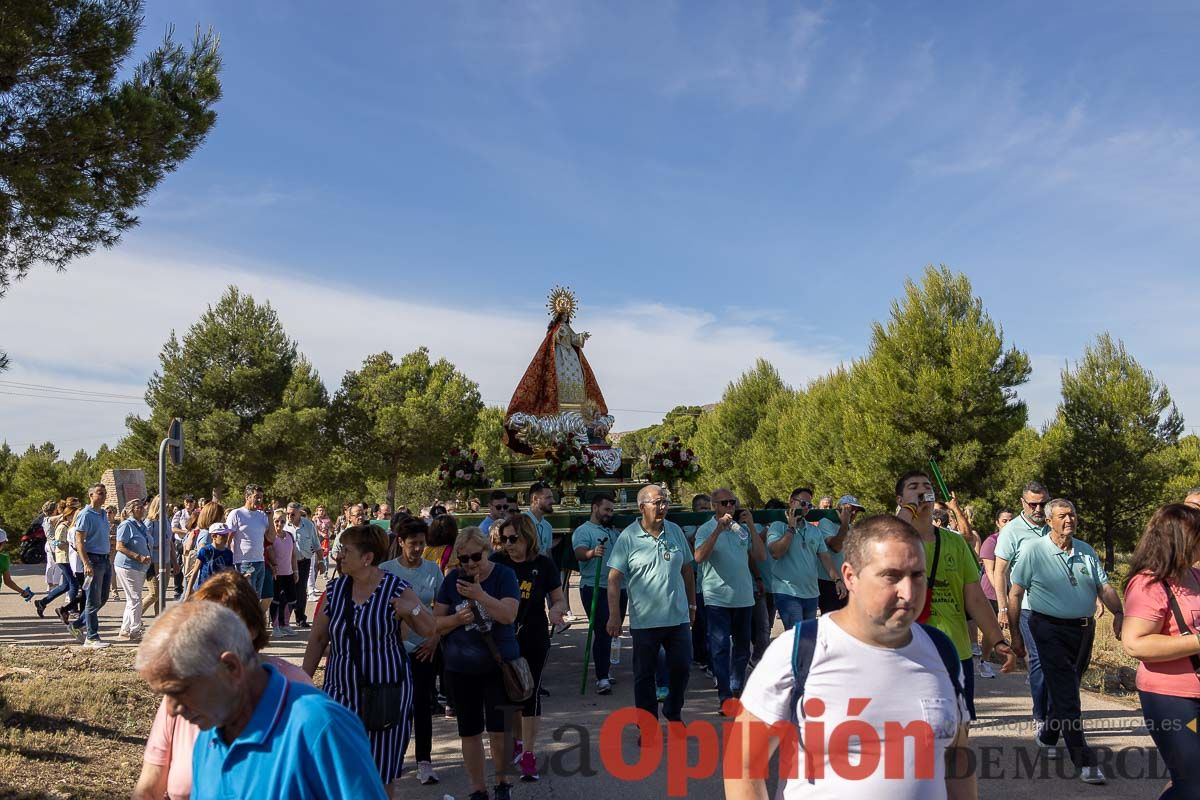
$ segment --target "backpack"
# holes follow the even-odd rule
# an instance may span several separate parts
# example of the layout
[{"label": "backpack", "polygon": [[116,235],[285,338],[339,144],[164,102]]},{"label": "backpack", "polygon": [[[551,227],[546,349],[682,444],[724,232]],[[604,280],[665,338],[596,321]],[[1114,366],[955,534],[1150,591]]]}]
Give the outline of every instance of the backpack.
[{"label": "backpack", "polygon": [[[811,619],[800,622],[795,629],[792,658],[793,686],[789,701],[792,723],[799,725],[797,714],[797,701],[802,697],[806,681],[810,671],[815,651],[819,619]],[[951,681],[957,699],[963,698],[964,694],[959,678],[962,664],[954,644],[942,631],[923,623],[917,623],[925,632],[934,644]]]}]

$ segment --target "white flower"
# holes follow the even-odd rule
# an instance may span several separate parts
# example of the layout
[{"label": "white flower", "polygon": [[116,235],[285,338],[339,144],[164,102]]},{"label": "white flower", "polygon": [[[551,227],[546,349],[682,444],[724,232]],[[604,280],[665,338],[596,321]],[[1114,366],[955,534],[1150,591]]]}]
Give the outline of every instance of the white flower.
[{"label": "white flower", "polygon": [[567,463],[571,465],[573,465],[577,464],[577,460],[575,456],[571,456],[568,461]]},{"label": "white flower", "polygon": [[665,468],[670,468],[674,466],[673,462],[667,458],[662,459],[662,466]]},{"label": "white flower", "polygon": [[460,470],[457,470],[455,474],[456,478],[457,478],[461,479],[465,477],[465,474],[463,470],[459,469]]},{"label": "white flower", "polygon": [[693,463],[689,469],[693,472],[698,472],[699,468],[698,464]]},{"label": "white flower", "polygon": [[485,466],[483,460],[478,460],[480,461],[475,462],[475,470],[478,472],[483,472]]}]

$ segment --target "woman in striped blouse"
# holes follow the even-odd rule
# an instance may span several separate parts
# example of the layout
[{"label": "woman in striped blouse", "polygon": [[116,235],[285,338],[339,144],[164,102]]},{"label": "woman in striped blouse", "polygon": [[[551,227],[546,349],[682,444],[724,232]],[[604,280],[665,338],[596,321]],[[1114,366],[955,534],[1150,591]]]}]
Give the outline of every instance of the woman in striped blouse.
[{"label": "woman in striped blouse", "polygon": [[324,688],[331,697],[362,717],[365,710],[360,703],[362,685],[398,685],[401,689],[400,708],[394,710],[397,723],[384,730],[368,730],[372,754],[390,796],[396,796],[408,741],[412,693],[411,666],[403,644],[402,623],[421,636],[431,636],[435,630],[433,618],[407,582],[377,567],[387,558],[387,533],[372,525],[356,525],[341,533],[340,576],[328,585],[324,607],[314,623],[304,659],[304,671],[312,676],[328,648]]}]

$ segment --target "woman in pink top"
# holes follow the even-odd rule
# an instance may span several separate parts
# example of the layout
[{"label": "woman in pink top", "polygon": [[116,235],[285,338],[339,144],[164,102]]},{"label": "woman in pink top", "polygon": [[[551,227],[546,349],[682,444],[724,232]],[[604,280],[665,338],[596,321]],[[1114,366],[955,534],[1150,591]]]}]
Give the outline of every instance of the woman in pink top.
[{"label": "woman in pink top", "polygon": [[[171,716],[164,698],[159,707],[146,745],[142,770],[133,794],[133,800],[162,800],[164,796],[174,800],[188,800],[192,787],[192,750],[200,729],[180,716]],[[233,610],[245,621],[256,650],[261,651],[270,641],[265,618],[257,593],[244,576],[233,570],[226,570],[216,574],[191,594],[187,602],[204,601],[217,602]],[[262,661],[273,666],[289,680],[311,685],[311,678],[299,667],[274,656],[265,656]]]},{"label": "woman in pink top", "polygon": [[1200,737],[1190,727],[1200,715],[1200,571],[1191,565],[1200,560],[1200,510],[1184,504],[1170,504],[1159,509],[1150,520],[1136,548],[1125,590],[1125,618],[1121,640],[1127,654],[1139,660],[1136,680],[1147,728],[1170,772],[1172,781],[1160,798],[1200,798]]}]

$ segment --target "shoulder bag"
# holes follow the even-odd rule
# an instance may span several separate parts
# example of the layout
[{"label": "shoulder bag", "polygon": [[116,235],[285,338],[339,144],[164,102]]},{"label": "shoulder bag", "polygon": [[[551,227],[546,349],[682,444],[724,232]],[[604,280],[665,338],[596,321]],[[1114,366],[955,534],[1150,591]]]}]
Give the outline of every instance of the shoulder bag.
[{"label": "shoulder bag", "polygon": [[[1181,636],[1188,636],[1194,633],[1188,626],[1184,616],[1175,596],[1168,583],[1164,580],[1162,584],[1167,596],[1170,609],[1174,617]],[[1192,668],[1198,679],[1200,679],[1200,655],[1192,654],[1189,658]]]},{"label": "shoulder bag", "polygon": [[404,721],[409,709],[404,706],[406,687],[404,682],[368,683],[362,669],[362,648],[358,630],[354,623],[352,612],[353,602],[353,582],[345,576],[346,588],[343,594],[342,622],[346,629],[350,645],[350,659],[358,680],[358,706],[357,713],[367,731],[372,732],[388,730]]},{"label": "shoulder bag", "polygon": [[510,701],[522,704],[532,696],[534,689],[534,682],[530,668],[526,659],[520,656],[514,660],[506,661],[499,651],[492,634],[492,622],[484,620],[475,601],[468,601],[475,617],[477,626],[492,657],[499,666],[507,695]]},{"label": "shoulder bag", "polygon": [[939,529],[935,526],[934,530],[935,536],[935,546],[932,566],[929,574],[926,598],[922,609],[917,618],[917,622],[924,624],[929,620],[932,612],[932,604],[936,582],[936,577],[940,558],[941,534]]}]

